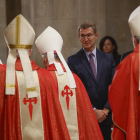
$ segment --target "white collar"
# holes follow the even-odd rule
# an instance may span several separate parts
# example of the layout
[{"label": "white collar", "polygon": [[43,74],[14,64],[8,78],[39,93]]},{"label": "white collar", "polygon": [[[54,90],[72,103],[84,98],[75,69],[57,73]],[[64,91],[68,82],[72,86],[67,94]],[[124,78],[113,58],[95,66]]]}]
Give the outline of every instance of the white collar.
[{"label": "white collar", "polygon": [[92,53],[93,53],[96,58],[96,45],[94,49],[92,52],[88,51],[83,48],[83,50],[84,50],[87,57],[89,57],[89,54]]}]

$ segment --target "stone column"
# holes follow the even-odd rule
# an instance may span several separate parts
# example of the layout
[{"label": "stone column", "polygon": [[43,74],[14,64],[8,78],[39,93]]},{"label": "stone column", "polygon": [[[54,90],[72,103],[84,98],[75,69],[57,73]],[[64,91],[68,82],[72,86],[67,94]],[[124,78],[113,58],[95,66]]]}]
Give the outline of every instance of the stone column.
[{"label": "stone column", "polygon": [[7,49],[3,34],[4,31],[6,27],[6,7],[5,0],[0,0],[0,10],[1,8],[0,17],[0,58],[4,64],[5,62],[6,64],[7,54]]}]

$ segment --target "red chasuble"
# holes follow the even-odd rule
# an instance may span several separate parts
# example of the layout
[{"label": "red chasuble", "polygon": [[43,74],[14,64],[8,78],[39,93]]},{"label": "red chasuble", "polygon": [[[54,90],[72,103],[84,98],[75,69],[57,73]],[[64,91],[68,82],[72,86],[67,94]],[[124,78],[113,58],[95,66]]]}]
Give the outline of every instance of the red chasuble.
[{"label": "red chasuble", "polygon": [[[39,81],[40,99],[40,107],[41,112],[40,114],[38,113],[39,109],[35,109],[39,101],[39,97],[32,99],[28,99],[26,94],[24,95],[20,95],[20,91],[22,93],[19,88],[21,86],[17,84],[23,81],[18,80],[18,74],[22,72],[22,68],[20,60],[18,59],[15,66],[16,70],[16,80],[15,95],[5,95],[5,83],[6,71],[1,72],[0,75],[0,129],[0,140],[33,140],[31,139],[37,140],[41,140],[36,138],[39,137],[37,136],[42,137],[41,139],[46,140],[70,140],[70,138],[65,121],[61,108],[58,98],[57,93],[54,88],[54,87],[50,74],[43,69],[37,66],[34,62],[35,61],[31,61],[32,69],[37,72],[38,77]],[[42,118],[38,120],[36,116],[42,116]],[[37,122],[32,124],[32,120],[33,121]],[[26,138],[26,134],[28,134],[28,138]],[[23,96],[25,98],[20,98]],[[31,123],[32,127],[29,125]],[[25,114],[23,113],[26,112]],[[42,127],[41,125],[42,122]],[[41,129],[38,128],[43,128]]]},{"label": "red chasuble", "polygon": [[[78,126],[79,136],[79,140],[103,140],[103,139],[98,123],[95,115],[91,104],[87,93],[84,86],[79,78],[74,74],[73,74],[76,84],[75,95],[76,93],[76,106],[77,110]],[[48,66],[47,71],[49,71],[51,74],[54,82],[57,89],[58,91],[58,84],[57,80],[56,73],[55,74],[56,69],[54,65],[55,64],[52,64]],[[62,64],[61,64],[63,68],[64,72],[65,70]]]},{"label": "red chasuble", "polygon": [[4,65],[0,64],[0,140],[2,140],[1,137],[3,131],[3,127],[1,126],[3,126],[3,122],[4,118],[3,119],[4,113],[4,97],[5,83],[5,74],[6,66],[7,65],[3,64]]},{"label": "red chasuble", "polygon": [[139,46],[138,44],[134,50],[134,52],[127,56],[118,66],[115,73],[113,81],[110,87],[109,94],[109,102],[113,113],[114,129],[112,135],[112,139],[115,140],[139,140],[140,138],[140,93],[138,89],[139,89]]},{"label": "red chasuble", "polygon": [[6,65],[4,64],[0,64],[0,73],[4,71],[5,69],[6,71]]}]

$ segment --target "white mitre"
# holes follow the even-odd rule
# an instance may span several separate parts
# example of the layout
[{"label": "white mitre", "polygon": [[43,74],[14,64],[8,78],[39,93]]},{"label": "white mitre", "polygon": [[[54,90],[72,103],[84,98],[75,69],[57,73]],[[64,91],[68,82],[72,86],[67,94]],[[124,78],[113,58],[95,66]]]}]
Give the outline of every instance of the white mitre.
[{"label": "white mitre", "polygon": [[29,23],[22,15],[17,15],[7,27],[4,32],[4,37],[7,45],[9,49],[9,53],[7,61],[6,78],[6,95],[15,95],[15,64],[17,57],[17,52],[15,51],[19,51],[18,52],[21,62],[23,69],[24,74],[26,83],[26,88],[28,96],[28,98],[37,97],[37,94],[35,84],[33,77],[32,69],[29,57],[28,52],[32,47],[33,43],[34,43],[35,33],[32,27]]},{"label": "white mitre", "polygon": [[1,60],[0,58],[0,64],[3,65],[2,61]]},{"label": "white mitre", "polygon": [[128,21],[131,31],[131,33],[135,36],[140,37],[140,6],[136,8],[131,14]]},{"label": "white mitre", "polygon": [[49,63],[50,64],[54,63],[55,66],[59,75],[63,74],[63,70],[60,64],[55,62],[54,53],[57,53],[62,63],[66,70],[68,76],[70,87],[71,88],[76,88],[75,80],[74,79],[73,75],[64,59],[61,53],[62,46],[63,44],[63,40],[61,36],[56,30],[49,26],[49,27],[46,28],[40,36],[36,39],[35,43],[42,55],[45,55],[43,54],[47,53],[47,55]]}]

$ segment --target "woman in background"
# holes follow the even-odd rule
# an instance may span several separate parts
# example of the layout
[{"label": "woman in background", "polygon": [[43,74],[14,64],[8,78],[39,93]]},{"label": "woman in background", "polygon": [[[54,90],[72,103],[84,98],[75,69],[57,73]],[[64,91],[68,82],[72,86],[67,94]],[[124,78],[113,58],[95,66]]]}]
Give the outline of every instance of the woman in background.
[{"label": "woman in background", "polygon": [[119,64],[121,55],[118,55],[117,49],[118,49],[117,43],[116,42],[113,37],[109,36],[105,36],[105,37],[101,39],[100,44],[100,50],[105,52],[108,53],[112,54],[116,64],[116,66]]}]

